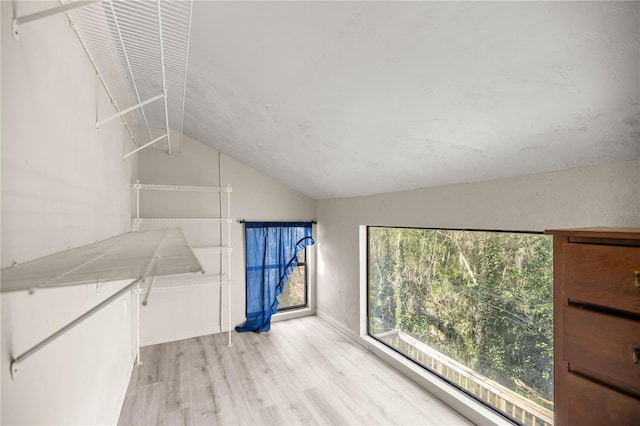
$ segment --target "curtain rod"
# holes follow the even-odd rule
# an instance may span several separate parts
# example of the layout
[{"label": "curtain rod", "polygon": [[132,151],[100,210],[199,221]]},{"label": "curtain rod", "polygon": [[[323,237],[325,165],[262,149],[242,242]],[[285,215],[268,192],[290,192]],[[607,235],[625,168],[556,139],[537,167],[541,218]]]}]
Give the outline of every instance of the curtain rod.
[{"label": "curtain rod", "polygon": [[[279,221],[255,221],[258,222],[310,222],[313,224],[317,224],[317,221],[315,220],[283,220]],[[244,223],[247,221],[244,219],[238,219],[238,223]]]}]

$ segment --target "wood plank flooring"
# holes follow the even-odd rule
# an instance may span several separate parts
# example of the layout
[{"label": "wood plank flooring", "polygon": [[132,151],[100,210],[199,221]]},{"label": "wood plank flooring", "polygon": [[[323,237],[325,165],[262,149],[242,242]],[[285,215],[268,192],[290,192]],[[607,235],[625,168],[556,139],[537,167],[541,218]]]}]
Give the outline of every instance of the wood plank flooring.
[{"label": "wood plank flooring", "polygon": [[390,367],[315,316],[275,323],[269,333],[232,333],[233,347],[227,347],[227,335],[219,334],[145,347],[141,351],[142,366],[135,366],[118,425],[393,425],[400,424],[423,425],[467,425],[471,423]]}]

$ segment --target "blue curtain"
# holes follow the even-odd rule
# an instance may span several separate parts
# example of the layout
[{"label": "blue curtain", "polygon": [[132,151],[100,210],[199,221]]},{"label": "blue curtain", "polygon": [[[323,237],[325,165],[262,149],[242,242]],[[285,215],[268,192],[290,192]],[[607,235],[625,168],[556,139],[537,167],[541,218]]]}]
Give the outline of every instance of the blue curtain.
[{"label": "blue curtain", "polygon": [[297,265],[297,253],[313,243],[311,222],[245,222],[246,260],[246,304],[247,320],[243,326],[236,327],[236,331],[241,332],[251,331],[262,332],[270,330],[270,317],[277,312],[278,306],[277,296],[282,293],[289,276]]}]

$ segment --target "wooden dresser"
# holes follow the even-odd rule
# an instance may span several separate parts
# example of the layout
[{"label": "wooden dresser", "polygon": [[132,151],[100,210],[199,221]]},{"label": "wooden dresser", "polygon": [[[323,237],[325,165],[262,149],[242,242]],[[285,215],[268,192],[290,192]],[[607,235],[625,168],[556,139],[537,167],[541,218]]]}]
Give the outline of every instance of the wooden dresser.
[{"label": "wooden dresser", "polygon": [[569,425],[640,425],[640,228],[583,228],[545,231],[554,236],[554,398],[555,426]]}]

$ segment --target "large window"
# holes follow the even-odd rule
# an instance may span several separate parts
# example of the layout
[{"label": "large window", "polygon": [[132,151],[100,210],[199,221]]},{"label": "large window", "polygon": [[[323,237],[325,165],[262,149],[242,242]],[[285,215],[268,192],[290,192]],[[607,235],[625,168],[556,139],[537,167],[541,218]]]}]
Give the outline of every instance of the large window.
[{"label": "large window", "polygon": [[290,276],[284,287],[283,293],[278,296],[278,312],[294,309],[303,308],[308,306],[307,297],[308,289],[306,252],[308,247],[297,253],[298,264]]},{"label": "large window", "polygon": [[512,420],[528,425],[552,425],[553,419],[552,238],[546,235],[526,233],[378,227],[368,227],[368,334],[406,356]]}]

